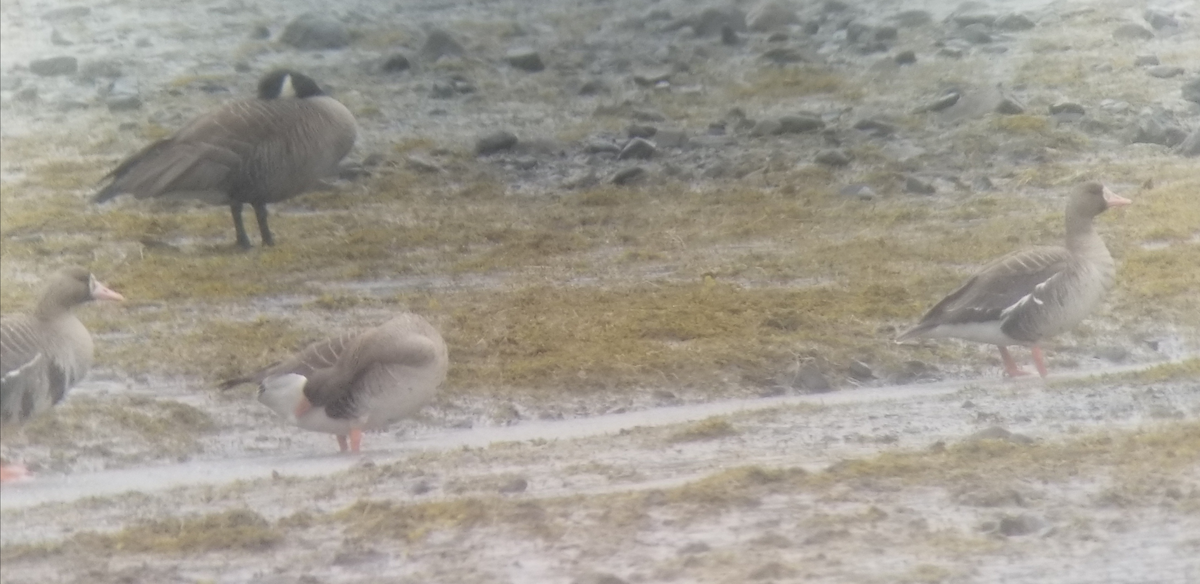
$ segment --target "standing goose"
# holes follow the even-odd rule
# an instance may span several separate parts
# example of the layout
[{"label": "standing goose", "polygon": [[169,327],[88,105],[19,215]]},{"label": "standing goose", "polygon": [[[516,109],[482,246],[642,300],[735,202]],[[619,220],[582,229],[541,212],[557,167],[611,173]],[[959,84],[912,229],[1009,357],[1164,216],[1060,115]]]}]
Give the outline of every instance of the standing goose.
[{"label": "standing goose", "polygon": [[1017,366],[1007,349],[1009,345],[1030,346],[1038,373],[1045,379],[1047,372],[1039,342],[1044,339],[1073,328],[1097,307],[1116,279],[1114,262],[1104,243],[1094,229],[1093,219],[1107,209],[1130,204],[1129,200],[1116,195],[1099,183],[1089,182],[1078,187],[1069,198],[1066,211],[1066,247],[1040,247],[1011,253],[988,264],[959,288],[936,304],[915,327],[899,336],[896,340],[951,337],[998,346],[1007,375],[1014,377],[1029,374]]},{"label": "standing goose", "polygon": [[355,142],[357,129],[354,117],[341,103],[326,95],[311,78],[291,70],[276,70],[260,78],[257,98],[233,102],[194,119],[170,137],[159,140],[126,159],[104,178],[112,180],[93,197],[98,204],[126,192],[138,197],[197,198],[213,203],[230,205],[238,245],[248,249],[251,245],[242,220],[243,204],[249,204],[255,211],[263,245],[275,244],[268,226],[266,204],[284,200],[320,186],[320,179],[334,173]]},{"label": "standing goose", "polygon": [[303,429],[336,434],[341,451],[347,451],[347,437],[350,451],[359,452],[363,431],[384,428],[399,419],[410,415],[431,400],[448,372],[448,350],[439,332],[423,318],[411,313],[404,313],[379,326],[365,331],[345,334],[313,343],[292,357],[246,376],[224,382],[220,387],[227,389],[243,383],[258,383],[258,401]]},{"label": "standing goose", "polygon": [[[0,319],[0,421],[6,434],[17,429],[32,418],[60,402],[68,390],[88,373],[93,358],[93,342],[88,331],[72,312],[74,306],[93,300],[124,300],[121,295],[109,289],[83,268],[67,268],[50,278],[33,315],[14,315]],[[26,475],[25,469],[17,464],[0,467],[0,481],[7,481]]]}]

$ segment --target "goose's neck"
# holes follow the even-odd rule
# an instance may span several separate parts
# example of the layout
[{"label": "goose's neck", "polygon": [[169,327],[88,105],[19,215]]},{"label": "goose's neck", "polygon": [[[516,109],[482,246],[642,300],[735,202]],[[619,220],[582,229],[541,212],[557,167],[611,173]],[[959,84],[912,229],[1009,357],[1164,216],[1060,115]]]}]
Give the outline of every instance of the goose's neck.
[{"label": "goose's neck", "polygon": [[1072,216],[1067,216],[1067,228],[1066,247],[1073,254],[1078,257],[1093,259],[1106,259],[1111,261],[1111,257],[1103,241],[1095,229],[1092,218],[1083,218]]}]

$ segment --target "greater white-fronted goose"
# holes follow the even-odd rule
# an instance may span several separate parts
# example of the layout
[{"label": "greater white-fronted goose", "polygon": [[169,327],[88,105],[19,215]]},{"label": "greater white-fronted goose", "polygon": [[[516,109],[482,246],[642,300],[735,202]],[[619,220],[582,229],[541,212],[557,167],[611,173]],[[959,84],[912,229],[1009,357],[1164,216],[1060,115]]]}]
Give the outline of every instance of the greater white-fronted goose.
[{"label": "greater white-fronted goose", "polygon": [[363,431],[383,428],[413,413],[433,398],[448,371],[448,350],[439,332],[423,317],[410,313],[404,313],[375,328],[346,334],[313,343],[292,357],[246,376],[221,383],[224,389],[243,383],[258,383],[258,400],[302,429],[336,434],[341,451],[359,452]]},{"label": "greater white-fronted goose", "polygon": [[1115,265],[1107,247],[1094,229],[1093,219],[1107,209],[1130,204],[1129,200],[1116,195],[1100,183],[1088,182],[1076,188],[1068,200],[1066,211],[1066,247],[1040,247],[1011,253],[992,262],[935,305],[915,327],[899,336],[897,340],[949,337],[998,345],[1007,375],[1013,376],[1027,375],[1026,371],[1017,366],[1007,349],[1009,345],[1030,346],[1038,373],[1044,378],[1047,372],[1039,342],[1074,327],[1097,307],[1115,280]]},{"label": "greater white-fronted goose", "polygon": [[[93,300],[123,300],[122,296],[106,287],[85,269],[76,267],[62,270],[49,279],[34,314],[5,316],[0,322],[0,419],[5,434],[13,432],[34,417],[60,402],[68,390],[87,374],[93,359],[93,342],[89,333],[72,311],[74,306]],[[17,464],[0,467],[0,481],[7,481],[26,475],[25,469]]]},{"label": "greater white-fronted goose", "polygon": [[355,119],[347,108],[324,92],[311,78],[290,70],[275,70],[260,78],[257,98],[233,102],[195,118],[174,134],[154,143],[129,157],[104,178],[112,180],[93,199],[99,204],[125,192],[140,198],[197,198],[217,204],[230,204],[238,245],[248,249],[251,245],[241,217],[244,203],[253,207],[264,246],[275,243],[268,227],[266,204],[283,200],[319,187],[323,178],[334,173],[355,142],[357,131]]}]

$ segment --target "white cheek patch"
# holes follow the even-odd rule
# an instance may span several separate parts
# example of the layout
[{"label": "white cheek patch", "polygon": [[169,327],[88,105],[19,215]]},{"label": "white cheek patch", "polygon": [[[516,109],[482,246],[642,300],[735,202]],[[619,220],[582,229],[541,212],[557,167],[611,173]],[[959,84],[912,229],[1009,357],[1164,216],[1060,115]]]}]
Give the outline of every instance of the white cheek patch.
[{"label": "white cheek patch", "polygon": [[280,97],[294,98],[298,95],[293,84],[292,74],[286,74],[283,79],[280,91]]}]

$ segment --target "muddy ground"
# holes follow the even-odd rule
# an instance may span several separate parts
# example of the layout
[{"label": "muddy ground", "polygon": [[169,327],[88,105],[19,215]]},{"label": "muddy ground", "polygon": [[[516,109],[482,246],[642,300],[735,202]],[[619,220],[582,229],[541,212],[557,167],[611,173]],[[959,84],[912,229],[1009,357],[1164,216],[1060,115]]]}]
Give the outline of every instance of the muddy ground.
[{"label": "muddy ground", "polygon": [[[1200,581],[1200,274],[1200,172],[1172,144],[1200,125],[1200,104],[1185,100],[1180,86],[1200,73],[1200,14],[1188,3],[1001,1],[967,8],[935,1],[796,3],[754,28],[755,3],[713,4],[716,14],[684,2],[347,2],[324,12],[348,32],[342,48],[305,51],[281,42],[284,25],[322,3],[114,1],[101,5],[0,1],[0,204],[0,296],[5,314],[29,308],[41,277],[63,264],[86,264],[130,301],[79,310],[97,340],[97,366],[59,408],[5,440],[3,456],[25,462],[37,476],[0,490],[0,580],[7,582],[774,582],[1187,583]],[[120,158],[207,108],[249,94],[258,74],[280,64],[309,72],[358,116],[361,140],[333,189],[272,206],[276,248],[236,251],[224,209],[126,200],[99,207],[87,203],[96,183]],[[899,346],[889,340],[981,263],[1012,248],[1057,241],[1065,192],[1087,177],[1104,181],[1135,204],[1098,222],[1120,266],[1117,290],[1083,327],[1048,343],[1051,379],[1002,380],[996,350],[948,341]],[[445,331],[453,366],[442,396],[415,419],[366,437],[362,455],[338,455],[334,438],[290,429],[253,400],[253,387],[216,391],[219,380],[271,360],[327,332],[372,323],[401,308],[423,313]],[[648,159],[621,157],[619,150],[649,125],[656,150]],[[34,73],[33,61],[63,55],[77,56],[79,69],[59,75]],[[536,50],[546,69],[532,72],[508,62],[509,50]],[[518,137],[509,149],[481,154],[478,141],[501,130]],[[462,50],[429,48],[433,29],[446,30]],[[1166,145],[1136,138],[1151,121],[1164,129]],[[1146,54],[1184,74],[1149,73]],[[928,107],[952,91],[962,101],[939,112]],[[827,149],[847,155],[844,166],[816,160]],[[1085,113],[1048,114],[1064,101]],[[1005,97],[1024,111],[997,113]]]}]

